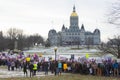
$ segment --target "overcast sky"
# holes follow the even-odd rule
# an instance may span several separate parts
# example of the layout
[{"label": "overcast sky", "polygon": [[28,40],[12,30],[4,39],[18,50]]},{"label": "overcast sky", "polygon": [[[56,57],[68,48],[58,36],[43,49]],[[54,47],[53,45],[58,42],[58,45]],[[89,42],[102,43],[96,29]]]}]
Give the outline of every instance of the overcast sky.
[{"label": "overcast sky", "polygon": [[0,30],[1,30],[5,32],[10,28],[16,28],[21,29],[23,30],[25,34],[33,34],[38,33],[42,36],[46,38],[48,37],[48,31],[51,29],[56,29],[56,31],[60,31],[62,27],[63,24],[67,27],[69,28],[70,22],[69,23],[70,16],[73,10],[73,6],[75,5],[76,7],[76,11],[79,17],[79,28],[83,22],[86,31],[90,31],[92,32],[97,28],[101,30],[101,39],[102,41],[106,41],[107,39],[119,34],[120,34],[119,30],[120,28],[116,29],[116,27],[112,25],[108,24],[106,20],[107,18],[106,14],[107,14],[111,5],[115,0],[0,0]]}]

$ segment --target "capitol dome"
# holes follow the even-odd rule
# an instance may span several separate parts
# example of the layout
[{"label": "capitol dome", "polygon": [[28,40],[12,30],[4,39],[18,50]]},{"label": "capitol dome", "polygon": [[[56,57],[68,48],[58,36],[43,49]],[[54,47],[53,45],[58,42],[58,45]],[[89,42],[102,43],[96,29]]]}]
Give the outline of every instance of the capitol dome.
[{"label": "capitol dome", "polygon": [[71,16],[76,17],[74,16],[78,16],[75,10],[75,6],[73,7],[73,11],[71,15]]},{"label": "capitol dome", "polygon": [[74,12],[70,15],[73,16],[78,16],[76,12]]}]

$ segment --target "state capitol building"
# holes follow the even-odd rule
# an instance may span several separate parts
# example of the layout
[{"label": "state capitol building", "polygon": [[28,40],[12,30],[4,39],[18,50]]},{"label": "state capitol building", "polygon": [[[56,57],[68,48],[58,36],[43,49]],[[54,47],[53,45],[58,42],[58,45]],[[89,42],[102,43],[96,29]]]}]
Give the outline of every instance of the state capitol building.
[{"label": "state capitol building", "polygon": [[70,16],[70,24],[69,28],[68,28],[63,25],[61,31],[57,32],[55,31],[57,30],[52,29],[49,31],[48,36],[48,40],[50,44],[50,46],[57,46],[72,45],[89,45],[87,44],[92,45],[99,45],[101,41],[100,38],[100,31],[99,29],[95,29],[93,32],[87,31],[86,31],[83,24],[82,24],[80,29],[79,27],[79,18],[76,12],[75,5],[73,8],[73,11],[71,15]]}]

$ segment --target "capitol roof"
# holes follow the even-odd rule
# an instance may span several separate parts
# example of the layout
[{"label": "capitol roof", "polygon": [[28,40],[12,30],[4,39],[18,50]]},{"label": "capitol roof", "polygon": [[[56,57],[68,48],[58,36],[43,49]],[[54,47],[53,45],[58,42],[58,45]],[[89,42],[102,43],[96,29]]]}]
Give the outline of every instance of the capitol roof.
[{"label": "capitol roof", "polygon": [[78,16],[76,12],[72,12],[71,16]]},{"label": "capitol roof", "polygon": [[71,16],[78,16],[75,10],[75,5],[73,8],[73,12],[72,12]]}]

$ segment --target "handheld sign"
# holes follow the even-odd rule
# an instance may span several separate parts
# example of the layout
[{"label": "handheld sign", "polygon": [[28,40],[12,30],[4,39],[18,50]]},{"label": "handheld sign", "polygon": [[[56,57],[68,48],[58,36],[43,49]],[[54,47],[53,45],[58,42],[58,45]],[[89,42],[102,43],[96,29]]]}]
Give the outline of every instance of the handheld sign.
[{"label": "handheld sign", "polygon": [[89,58],[89,54],[87,52],[86,56],[87,60]]}]

